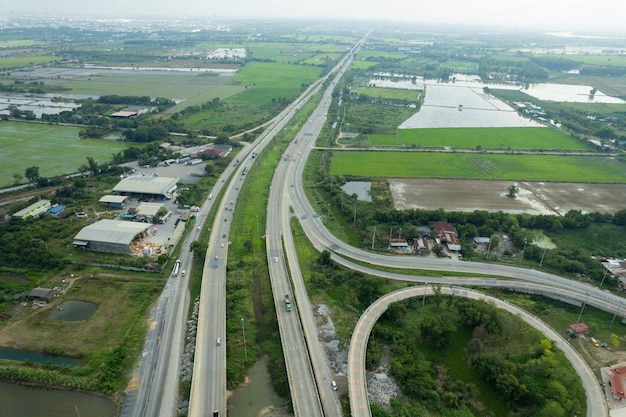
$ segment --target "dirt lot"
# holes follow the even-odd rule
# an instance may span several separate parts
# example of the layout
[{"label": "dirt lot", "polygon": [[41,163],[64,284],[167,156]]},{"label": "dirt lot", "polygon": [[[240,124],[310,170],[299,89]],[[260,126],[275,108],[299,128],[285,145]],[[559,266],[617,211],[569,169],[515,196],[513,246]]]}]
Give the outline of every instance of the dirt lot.
[{"label": "dirt lot", "polygon": [[[551,214],[563,215],[568,211],[574,209],[584,212],[614,212],[626,208],[623,195],[626,195],[626,184],[602,184],[580,183],[490,181],[478,180],[459,180],[390,178],[389,182],[396,208],[401,209],[419,208],[424,209],[436,209],[441,208],[451,211],[473,211],[478,209],[493,212],[501,211],[510,213]],[[521,189],[516,199],[508,197],[508,187],[514,183]]]}]

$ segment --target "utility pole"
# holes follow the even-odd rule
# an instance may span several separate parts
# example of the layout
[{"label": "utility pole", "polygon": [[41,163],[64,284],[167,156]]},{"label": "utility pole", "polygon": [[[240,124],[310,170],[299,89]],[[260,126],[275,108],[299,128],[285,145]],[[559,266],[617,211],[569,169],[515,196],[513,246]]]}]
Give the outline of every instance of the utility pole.
[{"label": "utility pole", "polygon": [[547,247],[547,246],[548,245],[544,246],[544,248],[540,262],[539,268],[541,269],[542,268],[542,264],[544,259]]},{"label": "utility pole", "polygon": [[244,318],[241,318],[242,329],[243,337],[244,347],[245,363],[247,364],[248,361],[247,348],[245,333],[245,331]]},{"label": "utility pole", "polygon": [[425,282],[425,284],[422,301],[420,317],[420,324],[422,321],[424,309],[425,300],[426,292],[426,287],[430,284],[427,282]]},{"label": "utility pole", "polygon": [[519,265],[523,264],[522,263],[523,258],[525,251],[525,250],[527,243],[527,239],[524,239],[524,244],[522,252],[520,258]]},{"label": "utility pole", "polygon": [[376,226],[375,224],[374,228],[372,240],[372,245],[371,249],[373,252],[374,248],[375,239],[376,231]]}]

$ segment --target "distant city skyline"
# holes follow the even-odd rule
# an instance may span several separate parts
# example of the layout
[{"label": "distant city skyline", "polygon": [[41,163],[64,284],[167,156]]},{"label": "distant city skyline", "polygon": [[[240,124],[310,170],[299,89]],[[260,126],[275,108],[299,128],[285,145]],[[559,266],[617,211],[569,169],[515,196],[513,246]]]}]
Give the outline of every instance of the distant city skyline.
[{"label": "distant city skyline", "polygon": [[160,16],[183,17],[199,16],[225,18],[331,18],[335,19],[403,21],[437,24],[441,23],[502,28],[530,28],[544,30],[567,30],[579,33],[617,32],[626,33],[623,20],[626,15],[626,2],[617,0],[527,0],[519,3],[490,0],[440,0],[436,2],[421,0],[391,0],[382,2],[371,0],[321,0],[304,2],[280,0],[243,0],[208,2],[197,0],[108,0],[100,2],[92,2],[81,0],[0,0],[0,17],[9,17],[15,14],[32,14],[116,17]]}]

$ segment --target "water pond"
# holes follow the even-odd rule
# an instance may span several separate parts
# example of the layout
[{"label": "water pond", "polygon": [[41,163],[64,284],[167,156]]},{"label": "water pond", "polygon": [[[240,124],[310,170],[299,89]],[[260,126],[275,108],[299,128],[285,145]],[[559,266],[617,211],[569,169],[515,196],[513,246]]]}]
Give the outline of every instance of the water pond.
[{"label": "water pond", "polygon": [[115,412],[115,404],[108,398],[96,395],[67,391],[38,388],[0,382],[0,392],[1,416],[38,417],[63,417],[74,416],[105,417],[113,417]]},{"label": "water pond", "polygon": [[36,352],[0,347],[0,359],[5,359],[19,361],[28,361],[34,363],[38,363],[45,364],[49,363],[60,366],[75,367],[79,366],[79,360],[74,358],[48,355],[40,352]]},{"label": "water pond", "polygon": [[87,320],[94,314],[98,307],[95,303],[77,300],[69,300],[52,309],[47,317],[48,320],[69,321],[82,321]]},{"label": "water pond", "polygon": [[277,395],[272,388],[270,375],[265,361],[259,361],[248,370],[248,377],[249,383],[245,386],[235,389],[228,401],[228,414],[240,417],[256,417],[261,414],[260,412],[270,407],[278,407],[284,404],[285,400]]},{"label": "water pond", "polygon": [[348,195],[357,194],[358,200],[363,201],[371,202],[372,201],[370,193],[371,191],[371,182],[359,181],[349,181],[341,187]]}]

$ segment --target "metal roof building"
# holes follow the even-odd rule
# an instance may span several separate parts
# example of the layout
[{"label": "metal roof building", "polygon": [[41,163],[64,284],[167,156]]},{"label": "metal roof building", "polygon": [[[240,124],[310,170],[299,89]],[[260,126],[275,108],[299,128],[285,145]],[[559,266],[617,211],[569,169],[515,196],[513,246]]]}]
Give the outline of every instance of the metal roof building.
[{"label": "metal roof building", "polygon": [[122,179],[113,189],[114,192],[123,195],[146,195],[152,197],[171,199],[176,189],[179,178],[160,177],[155,175],[136,175]]},{"label": "metal roof building", "polygon": [[100,203],[111,204],[120,204],[124,203],[127,199],[127,197],[125,196],[113,195],[106,195],[102,197],[99,200]]},{"label": "metal roof building", "polygon": [[145,203],[140,203],[138,207],[137,208],[137,214],[152,217],[156,216],[156,215],[161,208],[164,208],[164,205],[159,203],[147,203],[143,202]]},{"label": "metal roof building", "polygon": [[29,217],[38,217],[39,215],[44,213],[52,207],[51,202],[48,200],[42,199],[21,210],[17,212],[12,215],[13,218],[20,218],[25,219]]},{"label": "metal roof building", "polygon": [[130,254],[131,250],[130,245],[135,239],[139,239],[145,236],[151,225],[146,223],[141,223],[104,219],[83,228],[74,238],[74,246],[96,251]]}]

